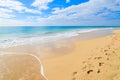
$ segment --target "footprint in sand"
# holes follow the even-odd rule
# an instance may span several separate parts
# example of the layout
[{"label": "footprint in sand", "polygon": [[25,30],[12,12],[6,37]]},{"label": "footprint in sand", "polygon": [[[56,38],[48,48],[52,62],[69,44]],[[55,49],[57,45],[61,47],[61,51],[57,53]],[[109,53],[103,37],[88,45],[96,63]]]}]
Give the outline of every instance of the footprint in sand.
[{"label": "footprint in sand", "polygon": [[101,62],[100,61],[99,66],[101,66],[105,63],[103,62]]},{"label": "footprint in sand", "polygon": [[76,80],[78,79],[74,76],[76,76],[78,72],[77,73],[76,71],[72,73],[73,77],[72,80]]},{"label": "footprint in sand", "polygon": [[108,55],[108,53],[105,53],[105,55]]},{"label": "footprint in sand", "polygon": [[91,74],[89,73],[93,72],[93,70],[89,70],[88,69],[87,74]]},{"label": "footprint in sand", "polygon": [[109,60],[109,58],[106,59]]},{"label": "footprint in sand", "polygon": [[102,59],[102,57],[96,57],[93,59]]},{"label": "footprint in sand", "polygon": [[109,50],[104,50],[104,52],[107,52]]},{"label": "footprint in sand", "polygon": [[100,69],[98,69],[97,73],[100,73]]},{"label": "footprint in sand", "polygon": [[75,76],[77,73],[78,72],[73,72],[73,76]]}]

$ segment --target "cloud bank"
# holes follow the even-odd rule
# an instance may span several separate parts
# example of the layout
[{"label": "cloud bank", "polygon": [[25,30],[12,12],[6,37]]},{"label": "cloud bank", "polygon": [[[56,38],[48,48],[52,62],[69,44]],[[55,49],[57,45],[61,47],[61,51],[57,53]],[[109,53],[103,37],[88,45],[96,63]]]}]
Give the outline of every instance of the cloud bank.
[{"label": "cloud bank", "polygon": [[[82,25],[86,26],[91,25],[89,26],[94,25],[92,26],[96,25],[100,26],[104,25],[119,26],[120,24],[120,0],[90,0],[87,2],[76,5],[73,4],[73,5],[66,7],[62,7],[64,8],[57,7],[51,8],[49,4],[55,1],[56,0],[36,0],[31,3],[30,6],[35,8],[29,8],[23,3],[18,0],[0,0],[0,25],[15,25],[16,22],[16,25],[25,25],[42,26],[55,26],[60,25],[58,26],[73,25],[78,26]],[[22,13],[26,14],[24,13],[37,14],[35,15],[28,15],[26,19],[20,20],[17,18],[16,14],[20,14]],[[52,11],[46,14],[49,16],[43,17],[45,16],[41,16],[45,14],[43,12],[48,10],[50,10]],[[70,0],[66,0],[66,5],[69,1],[70,3]]]}]

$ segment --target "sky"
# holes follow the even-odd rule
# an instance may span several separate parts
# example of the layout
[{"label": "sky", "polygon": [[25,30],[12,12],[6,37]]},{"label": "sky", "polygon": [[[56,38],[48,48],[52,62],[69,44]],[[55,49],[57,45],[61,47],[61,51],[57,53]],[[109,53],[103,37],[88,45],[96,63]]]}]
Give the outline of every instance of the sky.
[{"label": "sky", "polygon": [[120,26],[120,0],[0,0],[0,26]]}]

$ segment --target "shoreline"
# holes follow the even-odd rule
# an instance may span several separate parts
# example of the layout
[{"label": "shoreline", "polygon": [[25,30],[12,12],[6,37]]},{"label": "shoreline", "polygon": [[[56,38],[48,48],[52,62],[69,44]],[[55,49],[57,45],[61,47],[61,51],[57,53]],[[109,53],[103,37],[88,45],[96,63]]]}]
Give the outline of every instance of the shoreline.
[{"label": "shoreline", "polygon": [[[80,32],[78,36],[75,36],[67,38],[62,38],[54,41],[42,42],[31,44],[21,45],[5,48],[0,48],[0,51],[9,52],[14,52],[27,53],[32,54],[39,57],[39,58],[45,60],[43,59],[51,58],[59,56],[62,56],[68,54],[69,51],[73,48],[74,48],[73,45],[74,42],[79,41],[84,41],[94,39],[103,37],[108,36],[114,33],[111,32],[115,29],[103,29],[101,30],[97,30],[89,32],[81,33]],[[57,53],[59,52],[59,54],[55,54]],[[62,50],[66,49],[65,50],[65,51]]]},{"label": "shoreline", "polygon": [[[17,57],[17,56],[22,56],[20,55],[25,56],[23,55],[28,56],[30,56],[34,58],[37,58],[35,59],[39,62],[40,66],[40,70],[38,71],[40,71],[40,75],[46,79],[44,80],[48,80],[45,75],[44,72],[44,70],[43,65],[38,57],[32,54],[24,53],[23,54],[17,53],[18,54],[11,52],[1,52],[0,50],[0,56],[3,56],[8,55],[13,56],[13,55]],[[20,57],[18,57],[18,58],[19,58]]]},{"label": "shoreline", "polygon": [[[43,43],[51,42],[58,41],[64,39],[69,39],[80,36],[82,40],[83,38],[84,40],[84,36],[85,37],[91,36],[90,37],[85,39],[100,37],[111,34],[112,30],[115,30],[112,28],[97,28],[99,29],[95,28],[91,28],[93,29],[88,30],[90,29],[81,29],[83,30],[79,29],[73,30],[68,30],[67,32],[63,31],[64,32],[53,33],[48,35],[40,36],[33,37],[23,38],[15,38],[14,40],[14,37],[12,41],[12,39],[4,40],[3,39],[0,43],[0,48],[6,48],[20,46],[36,44]],[[93,33],[94,35],[94,31],[95,33],[98,32],[97,34],[93,36],[93,35],[89,35],[87,34],[92,34]],[[103,31],[104,33],[105,34],[101,34]],[[105,30],[107,32],[104,32]]]},{"label": "shoreline", "polygon": [[[120,62],[119,64],[120,58],[119,59],[120,55],[119,56],[120,49],[120,30],[115,30],[112,35],[110,35],[103,37],[93,39],[82,41],[75,41],[74,44],[74,48],[72,49],[73,50],[67,53],[70,53],[62,56],[55,57],[48,59],[46,59],[42,61],[45,69],[45,74],[46,74],[48,79],[51,80],[89,80],[98,80],[96,79],[105,80],[118,80],[120,77],[119,73],[120,69]],[[57,76],[54,76],[55,75]]]},{"label": "shoreline", "polygon": [[[23,53],[25,54],[16,53],[18,54],[11,52],[12,53],[8,52],[0,52],[1,53],[2,53],[4,54],[0,54],[0,60],[1,64],[0,69],[1,73],[0,71],[0,76],[3,76],[1,77],[0,78],[2,80],[9,80],[7,79],[11,80],[22,79],[26,79],[33,80],[34,77],[36,80],[48,80],[45,75],[44,73],[44,69],[42,64],[40,60],[37,56],[31,54]],[[33,71],[34,73],[34,74],[32,73]]]},{"label": "shoreline", "polygon": [[[9,52],[14,52],[18,54],[20,53],[21,54],[28,53],[38,57],[41,61],[44,67],[45,74],[48,79],[49,80],[75,80],[79,79],[84,80],[90,79],[91,80],[95,80],[99,78],[99,79],[106,80],[110,80],[111,78],[111,76],[113,80],[118,80],[119,76],[118,74],[119,74],[117,70],[119,69],[120,63],[118,63],[120,59],[117,57],[120,57],[118,53],[120,52],[119,46],[120,42],[120,30],[113,30],[112,34],[105,34],[101,36],[98,35],[94,37],[86,38],[82,40],[81,41],[80,36],[78,36],[61,40],[56,41],[53,43],[40,44],[28,45],[21,46],[3,49],[0,49],[0,51]],[[101,32],[96,31],[98,32],[92,32],[92,34],[87,33],[86,36],[89,35],[93,36],[93,34],[97,34],[98,33],[100,34],[104,32],[105,31]],[[112,76],[115,75],[116,73],[117,75],[113,77]],[[114,69],[115,69],[115,71],[111,71]],[[113,53],[114,51],[115,55]],[[107,51],[107,55],[106,53]],[[114,63],[111,63],[112,62]],[[57,76],[54,76],[55,75]],[[102,76],[104,77],[101,77]]]}]

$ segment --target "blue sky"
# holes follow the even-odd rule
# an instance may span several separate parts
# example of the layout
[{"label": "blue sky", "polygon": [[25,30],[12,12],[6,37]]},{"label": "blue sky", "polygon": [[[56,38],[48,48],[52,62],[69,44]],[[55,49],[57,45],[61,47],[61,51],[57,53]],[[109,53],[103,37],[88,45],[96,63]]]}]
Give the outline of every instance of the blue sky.
[{"label": "blue sky", "polygon": [[0,26],[104,26],[120,26],[120,0],[0,0]]}]

